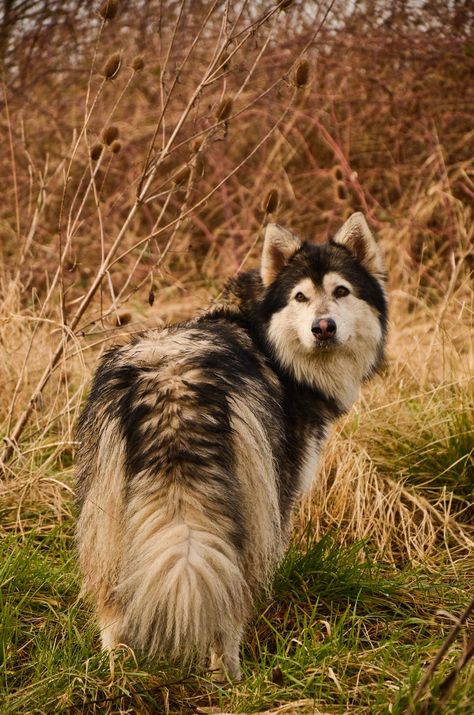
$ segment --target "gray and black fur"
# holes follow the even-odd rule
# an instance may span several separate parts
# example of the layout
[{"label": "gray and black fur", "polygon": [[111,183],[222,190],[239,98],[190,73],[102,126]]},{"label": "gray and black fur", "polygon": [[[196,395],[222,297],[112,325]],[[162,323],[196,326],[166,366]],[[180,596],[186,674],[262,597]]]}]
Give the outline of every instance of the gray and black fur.
[{"label": "gray and black fur", "polygon": [[103,358],[79,424],[78,495],[81,509],[77,537],[85,590],[95,602],[104,648],[123,642],[152,656],[202,660],[210,653],[211,667],[232,678],[239,678],[239,645],[256,597],[267,587],[288,541],[292,508],[313,477],[320,448],[332,421],[349,409],[362,382],[373,374],[382,360],[386,329],[386,303],[381,256],[361,213],[353,215],[332,242],[322,245],[303,243],[286,230],[272,224],[267,228],[260,272],[245,272],[229,283],[221,301],[195,320],[159,330],[150,330],[127,345],[109,350]]}]

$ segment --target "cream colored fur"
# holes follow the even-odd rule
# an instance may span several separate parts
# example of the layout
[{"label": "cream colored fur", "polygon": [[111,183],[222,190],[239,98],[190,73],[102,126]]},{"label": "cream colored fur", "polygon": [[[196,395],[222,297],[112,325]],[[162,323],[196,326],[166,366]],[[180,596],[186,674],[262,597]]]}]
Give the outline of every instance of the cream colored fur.
[{"label": "cream colored fur", "polygon": [[[302,280],[293,288],[288,304],[271,318],[268,334],[271,343],[279,360],[300,382],[309,384],[337,400],[344,410],[348,410],[357,398],[361,383],[368,374],[375,361],[381,338],[381,326],[375,311],[364,301],[357,297],[349,282],[335,272],[324,275],[323,286],[318,288],[309,277]],[[347,247],[378,280],[383,290],[384,267],[380,250],[371,233],[363,214],[355,213],[347,220],[334,239],[338,243]],[[267,262],[262,265],[262,278],[273,276],[284,264],[289,262],[301,245],[292,234],[276,225],[267,227],[263,252]],[[315,318],[331,317],[336,321],[338,346],[316,348],[311,326]],[[348,296],[336,300],[333,296],[333,290],[340,284],[351,290]],[[294,297],[301,292],[307,297],[307,302],[297,302]],[[274,261],[273,270],[270,264]]]},{"label": "cream colored fur", "polygon": [[243,489],[245,507],[244,511],[249,516],[247,525],[249,546],[245,556],[247,567],[247,575],[254,591],[263,583],[268,584],[276,564],[283,554],[287,534],[283,534],[278,503],[277,482],[273,455],[266,434],[262,427],[261,407],[249,396],[247,402],[234,398],[232,406],[232,427],[234,431],[234,445],[237,461],[237,469]]},{"label": "cream colored fur", "polygon": [[351,215],[334,237],[335,242],[346,246],[369,272],[376,276],[379,280],[383,281],[385,277],[385,273],[382,255],[378,245],[375,240],[371,232],[364,215],[360,211]]},{"label": "cream colored fur", "polygon": [[[168,475],[141,473],[128,488],[127,499],[121,499],[126,480],[124,454],[118,425],[113,421],[108,422],[100,437],[97,464],[97,478],[93,480],[79,520],[78,539],[82,568],[85,575],[84,588],[96,601],[103,646],[111,649],[121,641],[130,642],[150,655],[165,655],[185,660],[211,652],[211,665],[220,669],[219,677],[240,678],[238,650],[244,624],[249,616],[253,597],[266,587],[287,543],[281,531],[276,477],[270,445],[261,424],[261,408],[249,389],[247,400],[234,399],[231,404],[231,419],[236,469],[245,505],[247,548],[240,554],[224,536],[230,525],[213,505],[213,493],[208,484],[203,491],[195,479],[192,491],[181,483],[179,471],[171,481]],[[152,366],[159,363],[159,369],[146,372],[156,391],[166,395],[161,409],[149,418],[149,426],[177,442],[183,417],[193,417],[186,402],[188,388],[206,377],[199,370],[184,367],[190,351],[207,351],[208,345],[193,343],[193,337],[165,333],[154,333],[137,345],[131,345],[123,358],[124,362]],[[154,393],[147,392],[143,399],[152,400]],[[202,420],[204,415],[195,415],[195,420]],[[210,422],[212,414],[204,416]]]},{"label": "cream colored fur", "polygon": [[289,231],[276,224],[268,224],[265,231],[265,238],[261,261],[261,274],[263,285],[266,287],[272,283],[276,278],[281,269],[301,246],[301,241]]},{"label": "cream colored fur", "polygon": [[83,592],[95,594],[99,613],[107,611],[103,627],[109,629],[103,638],[113,638],[111,634],[116,624],[112,627],[111,621],[116,620],[110,598],[116,579],[122,557],[123,503],[124,446],[117,423],[110,420],[106,425],[99,442],[96,467],[99,478],[94,479],[81,513],[78,524],[78,539],[81,546],[79,552],[81,565],[84,575]]},{"label": "cream colored fur", "polygon": [[[345,285],[349,283],[335,274],[328,274],[324,280],[323,289],[317,289],[308,277],[297,284],[292,292],[293,297],[301,291],[310,299],[306,302],[290,300],[286,306],[272,317],[269,328],[269,337],[278,358],[300,382],[308,383],[337,400],[347,411],[358,397],[361,382],[374,362],[381,336],[380,322],[374,312],[366,302],[357,298],[353,293],[337,301],[332,298],[332,285]],[[331,317],[336,320],[339,345],[328,348],[315,348],[311,325],[315,318]]]}]

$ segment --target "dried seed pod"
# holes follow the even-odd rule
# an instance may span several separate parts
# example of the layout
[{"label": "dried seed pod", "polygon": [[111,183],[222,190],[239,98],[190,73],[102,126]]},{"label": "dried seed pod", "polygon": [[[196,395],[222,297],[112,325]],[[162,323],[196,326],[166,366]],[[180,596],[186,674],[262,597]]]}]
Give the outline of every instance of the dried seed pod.
[{"label": "dried seed pod", "polygon": [[342,170],[340,166],[335,166],[332,171],[334,178],[338,181],[342,181],[344,177],[344,175]]},{"label": "dried seed pod", "polygon": [[132,69],[136,72],[139,72],[143,70],[145,66],[144,56],[140,54],[135,56],[132,60],[131,65]]},{"label": "dried seed pod", "polygon": [[148,302],[150,306],[153,306],[155,299],[155,294],[153,290],[150,290],[149,293],[148,298]]},{"label": "dried seed pod", "polygon": [[122,143],[120,141],[116,140],[114,141],[113,141],[110,147],[110,149],[113,154],[117,154],[121,151],[122,147]]},{"label": "dried seed pod", "polygon": [[116,16],[118,10],[119,4],[118,0],[103,0],[100,6],[98,11],[100,16],[104,21],[111,20]]},{"label": "dried seed pod", "polygon": [[346,187],[344,183],[340,181],[338,181],[335,186],[335,193],[337,200],[342,201],[343,201],[347,200],[348,196],[347,188]]},{"label": "dried seed pod", "polygon": [[263,207],[265,214],[271,214],[275,212],[278,207],[279,201],[279,193],[277,189],[273,188],[267,194],[264,201]]},{"label": "dried seed pod", "polygon": [[219,104],[215,115],[218,122],[227,120],[232,112],[233,102],[233,97],[225,97]]},{"label": "dried seed pod", "polygon": [[205,167],[205,162],[204,158],[202,154],[200,154],[195,157],[195,167],[197,176],[202,176],[204,175]]},{"label": "dried seed pod", "polygon": [[102,154],[103,148],[102,144],[98,143],[96,143],[91,147],[90,152],[90,157],[92,161],[96,161],[100,158],[101,154]]},{"label": "dried seed pod", "polygon": [[116,78],[119,73],[121,67],[122,61],[121,52],[113,52],[108,58],[104,64],[101,70],[101,74],[106,80],[110,80]]},{"label": "dried seed pod", "polygon": [[309,79],[309,64],[307,60],[301,60],[298,65],[295,71],[294,78],[294,83],[297,88],[305,87],[308,83]]},{"label": "dried seed pod", "polygon": [[113,324],[117,326],[121,326],[130,323],[132,319],[132,314],[128,311],[120,311],[115,313],[112,319]]},{"label": "dried seed pod", "polygon": [[193,153],[198,153],[200,150],[203,144],[203,138],[197,138],[193,141],[191,149]]},{"label": "dried seed pod", "polygon": [[101,136],[102,142],[108,146],[112,144],[112,142],[118,138],[119,134],[119,129],[116,125],[111,125],[103,129]]},{"label": "dried seed pod", "polygon": [[189,177],[190,171],[190,167],[187,165],[182,166],[173,177],[173,184],[178,185],[184,183]]},{"label": "dried seed pod", "polygon": [[222,69],[227,71],[230,67],[230,56],[228,51],[224,50],[221,55],[219,59],[219,65],[220,63]]}]

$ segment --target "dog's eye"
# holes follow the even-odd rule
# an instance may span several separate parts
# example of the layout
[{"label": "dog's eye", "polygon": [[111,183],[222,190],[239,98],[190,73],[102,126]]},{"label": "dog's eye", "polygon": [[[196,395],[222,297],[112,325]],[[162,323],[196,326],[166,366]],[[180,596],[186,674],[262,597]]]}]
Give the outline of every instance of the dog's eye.
[{"label": "dog's eye", "polygon": [[295,300],[299,302],[307,302],[308,299],[307,298],[302,292],[298,292],[295,296]]},{"label": "dog's eye", "polygon": [[333,292],[334,297],[337,298],[341,298],[346,296],[350,293],[349,289],[344,286],[340,285],[342,286],[337,286]]}]

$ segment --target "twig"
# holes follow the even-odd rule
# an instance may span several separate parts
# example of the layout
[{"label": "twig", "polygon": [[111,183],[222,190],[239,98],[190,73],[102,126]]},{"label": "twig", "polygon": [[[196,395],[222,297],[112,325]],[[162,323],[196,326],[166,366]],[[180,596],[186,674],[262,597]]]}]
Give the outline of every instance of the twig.
[{"label": "twig", "polygon": [[[426,671],[417,688],[413,697],[412,701],[406,710],[404,715],[412,715],[415,711],[416,704],[420,701],[421,697],[434,674],[441,661],[451,646],[462,627],[466,622],[469,616],[474,610],[474,596],[456,623],[440,648],[432,662]],[[471,651],[468,660],[472,657],[473,653]],[[455,674],[460,671],[455,670]],[[450,688],[453,683],[449,683]],[[461,667],[465,665],[466,660]]]},{"label": "twig", "polygon": [[13,142],[13,135],[8,101],[6,84],[4,79],[2,79],[4,102],[8,131],[10,155],[11,156],[12,174],[14,193],[17,236],[19,242],[21,239],[21,231],[20,216],[19,203],[18,188],[16,166],[15,154]]}]

